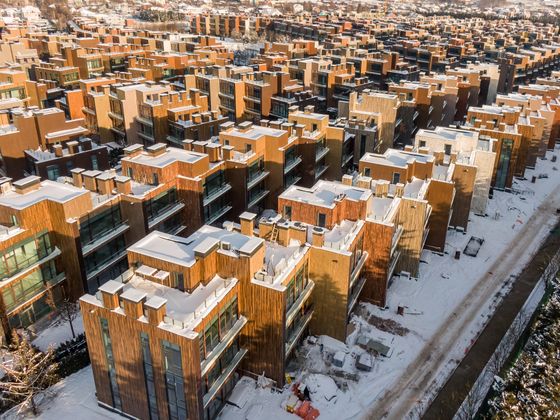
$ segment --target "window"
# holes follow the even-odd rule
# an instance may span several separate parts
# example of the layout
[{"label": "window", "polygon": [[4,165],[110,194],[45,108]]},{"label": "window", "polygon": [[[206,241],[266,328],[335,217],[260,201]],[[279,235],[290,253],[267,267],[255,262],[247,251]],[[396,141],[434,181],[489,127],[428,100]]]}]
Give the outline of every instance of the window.
[{"label": "window", "polygon": [[396,184],[400,182],[400,176],[401,174],[396,172],[394,174],[393,172],[392,183],[392,184]]},{"label": "window", "polygon": [[371,169],[369,168],[364,168],[364,175],[368,177],[371,176]]},{"label": "window", "polygon": [[252,145],[250,144],[246,144],[246,152],[251,152],[252,150]]},{"label": "window", "polygon": [[326,225],[326,214],[322,213],[318,213],[317,224],[320,227],[325,227]]},{"label": "window", "polygon": [[113,407],[120,411],[122,407],[116,373],[111,339],[109,331],[108,322],[105,318],[100,318],[102,333],[102,337],[105,353],[107,364],[113,402]]},{"label": "window", "polygon": [[151,352],[149,344],[149,338],[147,334],[141,331],[140,337],[142,350],[145,381],[147,394],[147,398],[150,415],[150,420],[157,420],[158,418],[157,397],[154,379],[154,375]]},{"label": "window", "polygon": [[316,131],[318,127],[317,124],[313,124],[312,127],[312,131]]},{"label": "window", "polygon": [[204,336],[205,344],[206,354],[210,353],[217,345],[219,342],[219,334],[218,317],[214,317],[205,328],[204,332]]},{"label": "window", "polygon": [[130,166],[127,171],[128,175],[128,177],[132,179],[133,177],[133,170]]},{"label": "window", "polygon": [[74,168],[74,164],[73,161],[68,161],[66,162],[66,166],[67,174],[69,175],[71,174],[71,170]]},{"label": "window", "polygon": [[50,165],[48,166],[47,167],[47,176],[49,180],[56,181],[60,175],[59,170],[59,166],[57,165]]},{"label": "window", "polygon": [[426,141],[421,140],[419,143],[419,147],[426,147]]},{"label": "window", "polygon": [[367,138],[365,134],[361,134],[360,141],[360,156],[362,156],[366,151],[366,142]]},{"label": "window", "polygon": [[290,206],[285,205],[284,208],[284,218],[289,219],[291,219],[292,213],[292,207]]},{"label": "window", "polygon": [[156,173],[152,173],[152,185],[159,185],[158,174]]},{"label": "window", "polygon": [[185,398],[184,384],[182,366],[181,350],[178,345],[162,340],[162,346],[164,361],[165,377],[168,402],[169,416],[170,420],[187,420],[187,408]]},{"label": "window", "polygon": [[93,155],[92,154],[91,159],[92,170],[97,170],[99,169],[97,156]]}]

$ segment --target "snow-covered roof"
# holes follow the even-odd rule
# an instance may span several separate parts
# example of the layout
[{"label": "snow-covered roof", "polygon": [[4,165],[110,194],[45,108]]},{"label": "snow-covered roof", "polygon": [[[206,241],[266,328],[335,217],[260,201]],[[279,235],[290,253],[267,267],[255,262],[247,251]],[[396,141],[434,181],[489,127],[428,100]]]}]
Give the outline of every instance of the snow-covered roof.
[{"label": "snow-covered roof", "polygon": [[214,247],[224,243],[228,245],[220,249],[220,252],[230,253],[235,256],[242,254],[251,254],[263,244],[264,240],[256,237],[252,237],[236,232],[205,225],[188,237],[186,238],[172,235],[157,231],[153,232],[127,249],[134,252],[186,267],[191,267],[195,262],[195,256],[198,252],[204,254]]},{"label": "snow-covered roof", "polygon": [[90,194],[91,192],[85,189],[77,188],[71,185],[48,180],[41,182],[37,189],[21,194],[13,190],[3,193],[0,197],[0,204],[9,207],[20,210],[45,200],[49,200],[60,203],[64,203],[76,198],[85,194]]},{"label": "snow-covered roof", "polygon": [[193,164],[208,156],[205,154],[172,147],[168,147],[165,152],[157,156],[153,156],[146,152],[143,152],[136,156],[122,158],[125,160],[135,162],[149,166],[162,168],[177,162]]},{"label": "snow-covered roof", "polygon": [[298,201],[320,206],[332,208],[335,206],[335,202],[343,198],[357,201],[362,200],[366,200],[371,196],[372,192],[366,189],[347,185],[337,182],[320,180],[313,187],[307,188],[293,185],[280,195],[280,198]]}]

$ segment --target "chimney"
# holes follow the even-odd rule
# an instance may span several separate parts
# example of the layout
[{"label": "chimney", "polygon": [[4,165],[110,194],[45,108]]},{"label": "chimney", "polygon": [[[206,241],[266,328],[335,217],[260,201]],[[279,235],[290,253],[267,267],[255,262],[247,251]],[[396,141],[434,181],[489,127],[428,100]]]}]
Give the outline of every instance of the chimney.
[{"label": "chimney", "polygon": [[265,119],[261,119],[260,121],[260,125],[263,127],[268,127],[269,124],[269,120]]},{"label": "chimney", "polygon": [[351,175],[345,174],[347,175],[343,175],[342,179],[342,183],[343,185],[352,186],[353,184],[353,178]]},{"label": "chimney", "polygon": [[102,173],[96,177],[97,188],[98,192],[102,195],[112,195],[113,190],[115,186],[114,180],[115,176],[112,172],[107,171]]},{"label": "chimney", "polygon": [[166,144],[164,143],[157,143],[155,144],[150,146],[146,148],[146,151],[151,155],[149,156],[155,157],[159,156],[166,152],[167,148]]},{"label": "chimney", "polygon": [[85,138],[81,140],[80,141],[83,150],[91,150],[92,148],[92,142],[90,138]]},{"label": "chimney", "polygon": [[253,235],[254,237],[254,223],[257,215],[254,213],[250,213],[252,212],[245,211],[239,216],[240,220],[241,230],[241,234],[252,237]]},{"label": "chimney", "polygon": [[117,191],[120,194],[131,194],[132,192],[131,180],[129,177],[125,176],[118,176],[114,178],[114,180],[116,185]]},{"label": "chimney", "polygon": [[205,152],[208,154],[209,158],[209,162],[213,163],[216,162],[220,161],[221,149],[221,144],[217,143],[207,143],[205,146]]},{"label": "chimney", "polygon": [[193,151],[196,152],[201,153],[205,153],[205,146],[207,142],[203,141],[195,141],[192,143],[193,147]]},{"label": "chimney", "polygon": [[411,145],[406,145],[404,149],[405,152],[412,152],[413,150],[413,146]]},{"label": "chimney", "polygon": [[184,150],[188,151],[192,151],[193,149],[193,144],[192,146],[193,140],[187,139],[188,140],[183,140],[182,142]]},{"label": "chimney", "polygon": [[220,132],[226,132],[226,133],[233,129],[235,127],[235,123],[231,121],[229,121],[220,125]]},{"label": "chimney", "polygon": [[149,324],[157,326],[163,321],[166,314],[166,304],[167,300],[159,296],[153,296],[144,303],[144,307],[146,311]]},{"label": "chimney", "polygon": [[142,152],[143,148],[144,147],[140,144],[133,144],[123,149],[125,157],[128,158],[132,158],[138,155]]},{"label": "chimney", "polygon": [[315,108],[314,107],[313,105],[308,105],[304,107],[304,113],[307,114],[313,113]]},{"label": "chimney", "polygon": [[202,118],[202,122],[206,123],[211,121],[211,113],[209,112],[205,112],[201,113]]},{"label": "chimney", "polygon": [[211,117],[212,120],[216,120],[218,119],[220,114],[219,115],[219,111],[215,110],[211,110],[213,111],[210,111]]},{"label": "chimney", "polygon": [[41,185],[41,181],[40,177],[36,176],[28,176],[28,177],[15,181],[12,184],[16,192],[20,194],[25,194],[35,190],[39,189]]},{"label": "chimney", "polygon": [[312,228],[312,245],[316,247],[323,247],[324,243],[324,232],[323,228],[316,226]]},{"label": "chimney", "polygon": [[143,303],[145,302],[147,294],[138,290],[133,288],[130,288],[121,294],[121,298],[123,302],[124,311],[126,315],[134,319],[137,319],[143,316]]},{"label": "chimney", "polygon": [[364,176],[360,176],[357,180],[356,186],[361,188],[370,189],[371,187],[372,182],[372,178],[370,177]]},{"label": "chimney", "polygon": [[202,117],[200,113],[194,113],[196,114],[192,114],[192,118],[193,124],[197,124],[195,125],[201,124],[202,120]]},{"label": "chimney", "polygon": [[66,144],[66,145],[68,149],[68,153],[72,155],[78,153],[79,151],[79,143],[76,141],[71,141]]},{"label": "chimney", "polygon": [[100,171],[96,171],[90,170],[92,171],[86,171],[82,172],[83,179],[84,185],[85,188],[92,192],[97,192],[97,188],[96,177],[102,173]]},{"label": "chimney", "polygon": [[118,308],[119,308],[119,297],[123,290],[125,284],[113,280],[109,280],[100,286],[98,289],[101,294],[103,306],[108,309],[112,310]]},{"label": "chimney", "polygon": [[11,191],[12,183],[12,178],[7,177],[3,177],[1,178],[0,179],[0,194],[3,194],[7,192]]},{"label": "chimney", "polygon": [[224,145],[222,148],[222,157],[224,161],[231,160],[233,157],[234,147],[229,145]]},{"label": "chimney", "polygon": [[81,168],[75,168],[71,170],[73,182],[73,185],[78,188],[82,188],[83,186],[83,181],[82,174],[85,170]]},{"label": "chimney", "polygon": [[63,155],[63,150],[62,145],[58,144],[54,144],[56,145],[53,145],[53,150],[56,157],[62,157]]},{"label": "chimney", "polygon": [[292,123],[286,123],[288,122],[284,123],[281,126],[282,129],[288,132],[290,137],[292,136],[292,133],[294,124]]},{"label": "chimney", "polygon": [[395,187],[395,197],[402,197],[404,193],[404,184],[402,183],[397,183]]},{"label": "chimney", "polygon": [[239,130],[244,133],[248,131],[252,128],[253,124],[249,121],[246,121],[239,124],[238,127]]},{"label": "chimney", "polygon": [[295,127],[296,136],[299,138],[300,138],[304,135],[303,134],[305,128],[305,125],[301,124],[296,124]]}]

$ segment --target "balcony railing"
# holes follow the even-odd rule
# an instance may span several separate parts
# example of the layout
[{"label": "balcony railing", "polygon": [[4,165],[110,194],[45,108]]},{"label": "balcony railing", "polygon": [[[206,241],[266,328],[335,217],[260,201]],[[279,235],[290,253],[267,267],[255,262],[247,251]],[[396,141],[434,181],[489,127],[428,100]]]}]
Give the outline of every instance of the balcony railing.
[{"label": "balcony railing", "polygon": [[310,297],[315,285],[313,281],[309,280],[308,283],[297,299],[294,301],[290,308],[287,309],[286,316],[286,327],[290,325],[295,317],[298,311]]},{"label": "balcony railing", "polygon": [[185,207],[184,203],[180,201],[176,201],[168,204],[160,209],[149,217],[148,218],[148,228],[151,229],[160,223],[164,221],[169,217],[175,214]]},{"label": "balcony railing", "polygon": [[328,147],[324,146],[318,146],[316,152],[315,157],[315,161],[317,162],[321,160],[329,151],[330,150]]},{"label": "balcony railing", "polygon": [[[43,264],[55,258],[61,254],[61,251],[56,247],[50,247],[45,254],[36,252],[35,254],[26,259],[17,261],[17,270],[11,271],[9,272],[10,277],[1,279],[3,283],[8,283],[15,279],[20,277],[24,274],[30,271],[38,266]],[[5,275],[9,273],[4,273]]]},{"label": "balcony railing", "polygon": [[351,274],[349,287],[352,288],[358,278],[365,263],[365,262],[369,256],[368,252],[364,251],[363,251]]},{"label": "balcony railing", "polygon": [[329,166],[330,165],[322,165],[315,168],[315,179],[317,179],[319,178],[328,170]]},{"label": "balcony railing", "polygon": [[228,366],[223,372],[217,379],[207,393],[203,397],[203,405],[205,409],[208,405],[217,394],[240,364],[247,352],[247,349],[240,349],[234,357]]},{"label": "balcony railing", "polygon": [[393,254],[391,258],[389,268],[387,274],[387,280],[389,280],[393,275],[401,254],[401,250],[399,250]]},{"label": "balcony railing", "polygon": [[218,210],[213,213],[205,222],[206,224],[210,224],[210,225],[214,223],[232,209],[232,205],[225,205]]},{"label": "balcony railing", "polygon": [[208,190],[205,189],[204,194],[203,206],[207,206],[209,204],[213,201],[221,196],[232,188],[230,184],[228,183],[223,183],[218,187],[212,188]]},{"label": "balcony railing", "polygon": [[354,154],[352,153],[350,154],[346,154],[342,156],[342,162],[341,167],[345,167],[347,165],[353,160],[354,156]]},{"label": "balcony railing", "polygon": [[6,306],[5,310],[8,314],[14,311],[28,303],[32,299],[48,290],[52,287],[60,283],[66,279],[65,273],[63,272],[58,274],[54,277],[50,279],[44,279],[43,281],[39,282],[31,288],[27,289],[18,299],[11,304]]},{"label": "balcony railing", "polygon": [[295,345],[305,330],[311,319],[313,315],[314,310],[310,310],[300,318],[297,323],[290,336],[286,338],[285,349],[285,357],[287,358],[293,349],[294,349]]},{"label": "balcony railing", "polygon": [[259,171],[252,174],[248,177],[247,184],[247,188],[250,189],[257,185],[258,184],[266,178],[270,173],[271,172],[267,171],[262,170],[264,171]]},{"label": "balcony railing", "polygon": [[94,278],[102,272],[120,260],[127,256],[127,252],[125,248],[115,254],[113,254],[104,260],[96,264],[93,269],[86,273],[87,280],[90,280]]},{"label": "balcony railing", "polygon": [[269,194],[269,190],[262,190],[257,193],[249,195],[249,199],[247,207],[250,208],[256,205],[261,201]]},{"label": "balcony railing", "polygon": [[103,231],[99,232],[94,235],[90,241],[84,242],[82,244],[82,253],[84,257],[88,255],[99,247],[105,244],[128,230],[129,226],[126,221],[121,221],[115,225],[111,225]]},{"label": "balcony railing", "polygon": [[240,333],[243,328],[247,323],[247,319],[243,316],[239,316],[239,317],[232,327],[225,335],[223,338],[201,363],[201,376],[205,376],[215,364],[216,362],[223,353],[230,345]]},{"label": "balcony railing", "polygon": [[299,156],[297,156],[293,158],[285,161],[284,174],[286,174],[288,173],[295,168],[302,162],[302,158]]},{"label": "balcony railing", "polygon": [[350,296],[348,302],[347,314],[349,314],[357,303],[359,296],[364,287],[366,281],[366,277],[360,277],[353,288]]},{"label": "balcony railing", "polygon": [[296,175],[297,176],[290,176],[285,178],[285,184],[284,188],[288,188],[290,186],[295,184],[301,180],[301,177]]}]

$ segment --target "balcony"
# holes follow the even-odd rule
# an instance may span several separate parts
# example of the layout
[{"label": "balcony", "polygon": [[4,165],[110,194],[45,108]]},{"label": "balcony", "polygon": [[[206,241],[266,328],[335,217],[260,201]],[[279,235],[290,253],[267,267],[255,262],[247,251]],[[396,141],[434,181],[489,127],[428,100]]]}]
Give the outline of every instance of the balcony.
[{"label": "balcony", "polygon": [[259,171],[249,175],[247,182],[247,189],[250,189],[257,185],[262,181],[267,178],[270,173],[269,171],[261,171],[263,170]]},{"label": "balcony", "polygon": [[368,252],[364,251],[363,251],[354,268],[351,273],[350,277],[350,281],[349,285],[350,289],[353,287],[360,274],[365,263],[365,262],[369,256]]},{"label": "balcony", "polygon": [[351,314],[350,313],[355,306],[362,291],[366,282],[366,277],[361,277],[355,284],[355,285],[352,290],[351,288],[351,293],[349,297],[348,302],[347,314]]},{"label": "balcony", "polygon": [[394,253],[402,236],[403,232],[403,228],[402,225],[398,225],[393,236],[391,246],[390,255],[392,256]]},{"label": "balcony", "polygon": [[347,154],[342,156],[342,162],[341,167],[345,167],[346,166],[353,160],[354,156],[354,155],[352,152],[351,154]]},{"label": "balcony", "polygon": [[206,224],[210,224],[210,225],[214,223],[222,217],[233,208],[232,207],[231,205],[225,205],[218,210],[211,214],[205,221]]},{"label": "balcony", "polygon": [[61,255],[61,251],[56,247],[49,249],[47,254],[43,256],[36,254],[24,260],[17,262],[17,268],[14,272],[10,272],[11,276],[7,278],[2,278],[2,283],[7,284],[14,280],[23,276],[29,273],[34,269],[39,266]]},{"label": "balcony", "polygon": [[315,162],[319,162],[322,158],[326,156],[330,149],[328,147],[324,146],[318,146],[316,150],[315,157]]},{"label": "balcony", "polygon": [[201,376],[205,376],[215,364],[216,362],[223,353],[230,345],[239,334],[243,328],[247,324],[247,320],[244,316],[240,316],[223,338],[201,363]]},{"label": "balcony", "polygon": [[389,280],[393,275],[401,254],[401,250],[398,250],[392,255],[389,266],[387,274],[387,280]]},{"label": "balcony", "polygon": [[218,378],[214,383],[207,393],[203,397],[203,405],[206,410],[208,405],[217,394],[230,377],[235,371],[248,351],[245,349],[240,349],[234,357],[228,366]]},{"label": "balcony", "polygon": [[139,115],[138,114],[135,118],[139,123],[147,125],[153,127],[153,122],[151,118],[146,117]]},{"label": "balcony", "polygon": [[297,175],[293,176],[291,176],[285,177],[284,184],[284,188],[288,188],[290,186],[295,184],[301,180],[301,177]]},{"label": "balcony", "polygon": [[169,204],[159,209],[150,217],[148,217],[148,227],[150,230],[168,218],[172,216],[177,213],[185,207],[185,203],[178,201]]},{"label": "balcony", "polygon": [[289,337],[287,337],[285,345],[285,357],[286,359],[294,348],[297,342],[302,335],[310,321],[313,315],[314,310],[308,310],[297,322],[294,326],[293,330]]},{"label": "balcony", "polygon": [[93,240],[86,242],[82,243],[82,255],[85,257],[98,248],[103,245],[125,232],[129,229],[129,225],[124,221],[120,221],[122,222],[116,225],[111,225],[110,228],[102,232],[96,234]]},{"label": "balcony", "polygon": [[302,158],[299,156],[297,156],[293,158],[285,161],[284,172],[284,174],[286,174],[293,170],[295,168],[302,162]]},{"label": "balcony", "polygon": [[249,208],[251,208],[255,206],[261,201],[269,194],[269,190],[262,190],[257,193],[253,194],[249,193],[249,200],[247,206]]},{"label": "balcony", "polygon": [[10,305],[6,305],[5,310],[8,315],[13,312],[24,306],[32,300],[38,296],[42,294],[51,288],[62,282],[67,278],[64,272],[63,272],[56,275],[55,277],[41,281],[32,287],[26,290],[22,295],[18,297],[18,300],[14,302]]},{"label": "balcony", "polygon": [[93,270],[86,274],[87,280],[90,281],[105,270],[120,260],[126,257],[128,252],[124,249],[111,256],[95,266]]},{"label": "balcony", "polygon": [[292,322],[297,314],[297,311],[301,308],[311,295],[312,292],[316,284],[313,281],[309,280],[307,285],[301,293],[300,295],[288,309],[286,313],[286,326],[289,326]]},{"label": "balcony", "polygon": [[315,169],[315,177],[316,181],[318,179],[328,170],[329,166],[329,165],[324,164],[324,165],[317,166]]},{"label": "balcony", "polygon": [[229,183],[225,183],[215,188],[213,188],[207,191],[206,188],[204,192],[203,206],[206,206],[227,192],[232,188],[230,184]]},{"label": "balcony", "polygon": [[124,118],[122,114],[118,114],[112,111],[109,111],[108,114],[110,118],[117,119],[123,122]]}]

